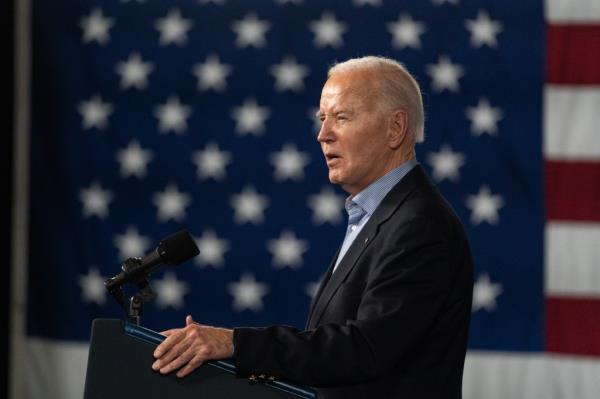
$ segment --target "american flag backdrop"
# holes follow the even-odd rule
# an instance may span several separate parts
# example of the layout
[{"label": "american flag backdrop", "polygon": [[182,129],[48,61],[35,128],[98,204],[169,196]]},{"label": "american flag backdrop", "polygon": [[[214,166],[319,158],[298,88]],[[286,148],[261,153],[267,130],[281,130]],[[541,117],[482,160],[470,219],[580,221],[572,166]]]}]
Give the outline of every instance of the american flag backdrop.
[{"label": "american flag backdrop", "polygon": [[372,54],[388,56],[403,62],[422,86],[426,113],[426,141],[417,147],[417,157],[462,219],[471,242],[476,267],[473,309],[464,391],[467,398],[597,398],[600,392],[600,94],[600,4],[597,0],[343,0],[171,0],[69,0],[51,1],[31,0],[31,93],[27,259],[25,348],[24,397],[81,398],[91,319],[121,316],[122,312],[104,290],[103,280],[117,273],[121,260],[150,252],[162,237],[185,227],[192,233],[202,253],[194,260],[151,276],[157,299],[145,307],[143,326],[159,330],[183,325],[187,313],[202,323],[223,326],[286,324],[303,327],[312,293],[344,236],[346,217],[343,207],[345,193],[328,183],[326,166],[315,138],[320,125],[314,116],[329,65],[349,58]]}]

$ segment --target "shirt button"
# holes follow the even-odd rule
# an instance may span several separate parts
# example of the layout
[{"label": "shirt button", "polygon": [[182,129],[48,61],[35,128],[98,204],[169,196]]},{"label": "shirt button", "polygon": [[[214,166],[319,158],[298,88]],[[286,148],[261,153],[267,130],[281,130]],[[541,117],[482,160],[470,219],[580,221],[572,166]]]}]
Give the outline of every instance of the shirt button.
[{"label": "shirt button", "polygon": [[352,225],[351,228],[352,231],[355,231],[357,227],[357,225]]}]

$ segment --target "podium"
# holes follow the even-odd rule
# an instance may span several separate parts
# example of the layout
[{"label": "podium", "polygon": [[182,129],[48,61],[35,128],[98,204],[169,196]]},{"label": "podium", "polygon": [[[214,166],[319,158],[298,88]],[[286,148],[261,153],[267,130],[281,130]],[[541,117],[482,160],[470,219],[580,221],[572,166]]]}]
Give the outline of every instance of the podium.
[{"label": "podium", "polygon": [[123,399],[127,398],[162,399],[166,398],[179,399],[242,398],[247,399],[258,398],[271,399],[294,398],[316,398],[314,392],[302,387],[277,381],[251,384],[248,379],[235,378],[235,365],[225,361],[214,361],[206,363],[184,378],[177,378],[174,374],[162,375],[151,370],[154,348],[166,338],[151,330],[124,321],[112,319],[95,319],[92,324],[92,331],[85,385],[84,399]]}]

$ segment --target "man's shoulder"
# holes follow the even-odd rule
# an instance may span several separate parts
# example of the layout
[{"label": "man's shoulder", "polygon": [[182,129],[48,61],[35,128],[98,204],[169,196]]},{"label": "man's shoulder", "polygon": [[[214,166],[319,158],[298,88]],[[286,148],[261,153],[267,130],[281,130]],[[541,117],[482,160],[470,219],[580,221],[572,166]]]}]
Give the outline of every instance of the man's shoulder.
[{"label": "man's shoulder", "polygon": [[426,172],[420,165],[416,165],[388,194],[382,202],[386,206],[392,206],[397,207],[396,212],[404,213],[410,210],[411,213],[418,212],[415,216],[420,215],[423,213],[428,214],[432,211],[438,211],[443,212],[447,211],[448,202],[430,180]]},{"label": "man's shoulder", "polygon": [[384,206],[395,209],[389,215],[396,223],[400,222],[413,223],[425,222],[437,225],[442,229],[449,227],[463,226],[461,222],[452,206],[430,180],[423,168],[418,165],[406,176],[406,180],[400,181],[383,201]]}]

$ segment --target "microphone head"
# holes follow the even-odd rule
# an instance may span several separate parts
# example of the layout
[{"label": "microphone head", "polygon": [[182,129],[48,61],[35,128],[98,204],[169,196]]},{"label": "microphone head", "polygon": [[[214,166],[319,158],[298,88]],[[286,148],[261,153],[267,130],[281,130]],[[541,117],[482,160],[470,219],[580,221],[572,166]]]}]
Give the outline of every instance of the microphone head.
[{"label": "microphone head", "polygon": [[157,251],[164,263],[172,265],[177,265],[190,259],[199,254],[199,250],[190,234],[187,230],[182,230],[165,238],[158,244]]}]

